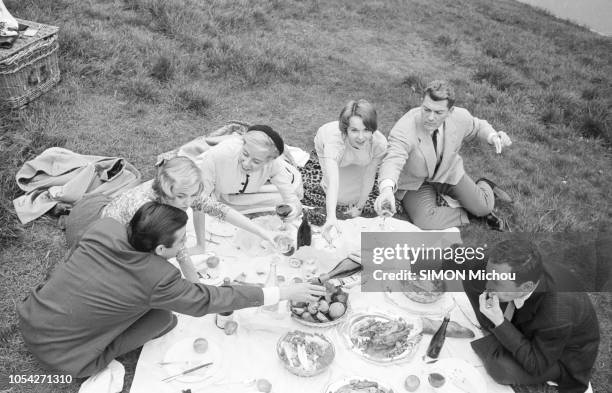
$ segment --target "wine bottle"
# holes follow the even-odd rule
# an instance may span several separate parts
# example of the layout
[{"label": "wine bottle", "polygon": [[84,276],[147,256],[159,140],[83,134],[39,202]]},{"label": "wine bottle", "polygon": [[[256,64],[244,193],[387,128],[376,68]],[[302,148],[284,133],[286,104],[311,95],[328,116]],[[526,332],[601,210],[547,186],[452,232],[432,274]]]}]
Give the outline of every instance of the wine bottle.
[{"label": "wine bottle", "polygon": [[[269,273],[264,287],[277,287],[278,285],[277,266],[277,262],[274,258],[270,264]],[[274,303],[276,304],[261,307],[265,310],[268,311],[276,312],[280,309],[278,303]]]},{"label": "wine bottle", "polygon": [[312,234],[310,225],[307,219],[307,213],[304,209],[302,216],[302,220],[297,232],[297,249],[303,246],[310,246],[312,241]]},{"label": "wine bottle", "polygon": [[[229,321],[233,320],[233,315],[234,311],[232,309],[231,311],[218,313],[216,315],[215,323],[217,327],[221,328],[219,329],[224,329],[226,323]],[[231,282],[231,280],[229,277],[225,277],[223,281],[223,286],[229,286]]]},{"label": "wine bottle", "polygon": [[341,261],[331,270],[327,273],[322,274],[316,279],[321,283],[333,279],[347,277],[359,272],[363,269],[363,265],[349,258],[346,258]]},{"label": "wine bottle", "polygon": [[428,347],[426,352],[426,356],[430,359],[437,359],[443,346],[445,339],[447,327],[450,320],[448,313],[444,318],[442,323],[440,327],[433,336],[431,341]]}]

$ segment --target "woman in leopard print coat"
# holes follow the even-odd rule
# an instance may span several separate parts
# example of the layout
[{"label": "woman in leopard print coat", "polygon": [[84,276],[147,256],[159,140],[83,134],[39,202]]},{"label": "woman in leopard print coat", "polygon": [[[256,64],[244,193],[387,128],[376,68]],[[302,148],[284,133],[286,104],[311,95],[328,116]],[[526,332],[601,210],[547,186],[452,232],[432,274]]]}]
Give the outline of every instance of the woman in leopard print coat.
[{"label": "woman in leopard print coat", "polygon": [[310,220],[322,221],[320,210],[326,209],[324,222],[314,222],[323,225],[323,230],[338,229],[337,219],[364,216],[377,216],[372,205],[378,194],[377,187],[374,187],[378,167],[386,152],[387,142],[385,137],[377,128],[377,114],[374,106],[365,100],[348,102],[340,113],[339,120],[325,124],[319,128],[314,139],[315,148],[305,166],[300,169],[304,185],[303,205],[318,208],[320,214],[309,214]]}]

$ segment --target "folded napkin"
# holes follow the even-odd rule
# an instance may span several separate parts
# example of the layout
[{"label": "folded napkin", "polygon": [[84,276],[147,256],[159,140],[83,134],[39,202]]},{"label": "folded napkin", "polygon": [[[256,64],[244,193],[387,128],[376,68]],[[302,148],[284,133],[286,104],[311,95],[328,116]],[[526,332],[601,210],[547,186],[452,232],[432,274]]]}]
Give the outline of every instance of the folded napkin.
[{"label": "folded napkin", "polygon": [[78,393],[117,393],[122,391],[123,387],[125,371],[124,366],[119,362],[113,359],[106,368],[88,378],[81,386]]},{"label": "folded napkin", "polygon": [[287,149],[290,153],[294,160],[297,167],[303,167],[309,159],[310,157],[309,153],[305,151],[298,147],[290,146],[286,144],[285,145],[285,149]]},{"label": "folded napkin", "polygon": [[298,328],[292,320],[289,313],[283,311],[288,309],[285,301],[281,301],[278,305],[280,311],[276,312],[265,311],[264,309],[260,308],[244,310],[239,313],[238,314],[236,319],[241,329],[248,331],[261,331],[273,333],[282,333]]}]

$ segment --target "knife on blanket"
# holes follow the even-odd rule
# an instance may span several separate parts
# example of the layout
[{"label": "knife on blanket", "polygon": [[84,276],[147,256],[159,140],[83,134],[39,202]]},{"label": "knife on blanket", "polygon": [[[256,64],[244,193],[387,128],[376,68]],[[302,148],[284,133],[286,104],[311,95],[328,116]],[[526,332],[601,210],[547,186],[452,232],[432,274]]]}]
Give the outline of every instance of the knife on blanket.
[{"label": "knife on blanket", "polygon": [[189,369],[178,374],[162,379],[163,382],[169,382],[173,379],[190,373],[203,368],[209,366],[213,364],[213,362],[209,362]]}]

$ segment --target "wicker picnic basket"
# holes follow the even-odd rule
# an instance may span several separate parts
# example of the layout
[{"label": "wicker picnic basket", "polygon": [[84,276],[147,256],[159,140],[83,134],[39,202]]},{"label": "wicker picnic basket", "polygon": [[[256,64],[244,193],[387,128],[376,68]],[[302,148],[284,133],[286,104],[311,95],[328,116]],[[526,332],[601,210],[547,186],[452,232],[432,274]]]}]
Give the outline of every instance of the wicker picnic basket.
[{"label": "wicker picnic basket", "polygon": [[51,89],[60,79],[57,52],[59,46],[57,40],[58,27],[17,19],[20,24],[26,25],[39,30],[33,37],[27,37],[22,34],[17,40],[11,49],[0,49],[0,108],[19,108]]}]

